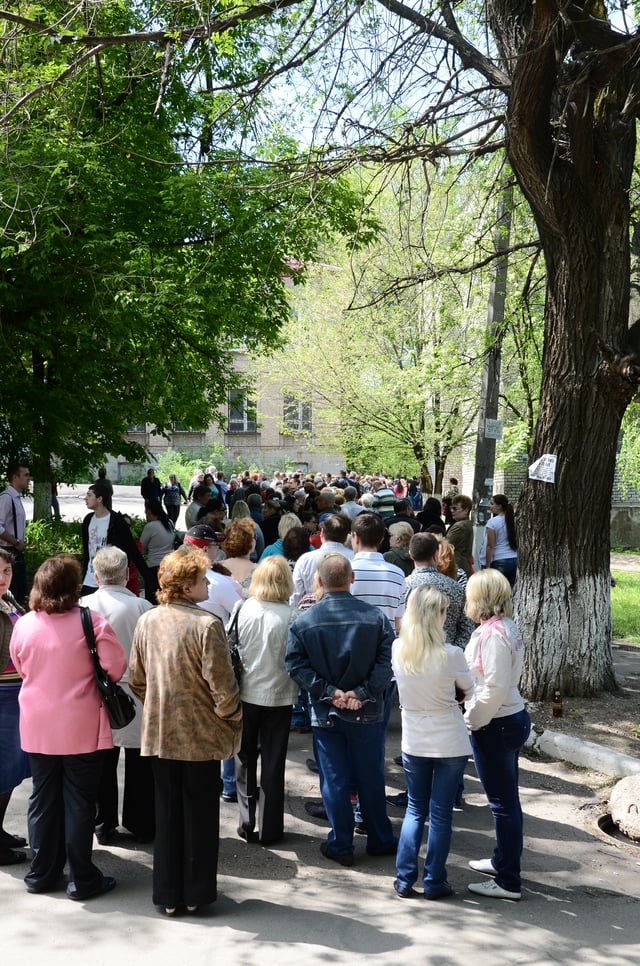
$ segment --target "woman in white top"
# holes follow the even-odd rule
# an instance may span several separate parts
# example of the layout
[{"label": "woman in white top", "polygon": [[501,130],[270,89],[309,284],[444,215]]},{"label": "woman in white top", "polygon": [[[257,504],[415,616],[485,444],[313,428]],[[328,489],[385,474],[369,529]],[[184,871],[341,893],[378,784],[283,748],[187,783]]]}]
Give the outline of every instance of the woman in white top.
[{"label": "woman in white top", "polygon": [[513,506],[504,494],[495,494],[490,501],[490,508],[493,515],[486,525],[485,542],[481,556],[481,562],[484,566],[496,569],[505,575],[511,586],[515,584],[517,565],[517,539]]},{"label": "woman in white top", "polygon": [[[294,589],[291,571],[284,557],[275,555],[265,559],[254,570],[249,589],[249,600],[236,606],[230,621],[230,627],[238,608],[238,645],[243,669],[240,687],[243,715],[242,745],[236,757],[236,779],[239,813],[238,835],[248,841],[259,841],[266,846],[282,839],[284,827],[284,799],[285,767],[293,704],[299,690],[286,671],[284,662],[289,626],[299,613],[287,603]],[[257,778],[258,759],[260,759],[260,783]],[[259,813],[257,835],[255,830],[257,809]]]},{"label": "woman in white top", "polygon": [[159,500],[150,500],[146,502],[145,513],[148,522],[142,531],[140,538],[142,553],[146,556],[149,572],[148,578],[145,584],[145,598],[154,605],[157,603],[156,594],[159,588],[158,579],[158,570],[163,558],[174,550],[175,532],[173,524],[164,510]]},{"label": "woman in white top", "polygon": [[408,804],[400,835],[397,854],[397,877],[393,885],[401,899],[420,896],[412,887],[418,878],[418,854],[423,840],[425,820],[430,817],[424,870],[424,898],[437,899],[453,895],[453,890],[447,881],[446,862],[450,846],[452,814],[456,794],[471,748],[464,720],[456,698],[456,687],[466,699],[472,695],[473,685],[462,650],[445,642],[443,627],[449,599],[433,587],[423,586],[414,589],[409,598],[399,637],[393,644],[392,665],[398,688],[402,717],[402,759],[407,781]]},{"label": "woman in white top", "polygon": [[476,573],[468,581],[466,614],[481,625],[472,635],[465,650],[465,656],[475,684],[474,696],[466,703],[465,720],[471,732],[471,741],[476,769],[492,810],[497,841],[492,858],[469,862],[471,869],[496,878],[469,885],[470,892],[495,898],[519,900],[521,896],[520,861],[523,843],[523,821],[518,788],[518,759],[520,750],[529,734],[531,722],[518,688],[523,662],[523,642],[517,627],[511,618],[513,611],[511,589],[507,578],[496,569]]}]

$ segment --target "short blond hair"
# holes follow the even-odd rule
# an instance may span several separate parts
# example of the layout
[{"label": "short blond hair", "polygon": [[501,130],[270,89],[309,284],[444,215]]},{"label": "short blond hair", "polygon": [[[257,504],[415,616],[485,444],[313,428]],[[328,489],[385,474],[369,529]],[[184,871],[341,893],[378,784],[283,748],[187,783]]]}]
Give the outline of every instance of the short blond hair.
[{"label": "short blond hair", "polygon": [[513,603],[511,587],[506,577],[496,569],[488,568],[473,574],[469,579],[466,589],[466,603],[465,612],[470,619],[477,623],[495,616],[513,617]]},{"label": "short blond hair", "polygon": [[259,600],[284,602],[288,600],[293,593],[294,589],[292,574],[288,563],[282,555],[271,555],[260,562],[253,572],[248,595]]},{"label": "short blond hair", "polygon": [[293,513],[285,513],[280,519],[278,526],[278,535],[280,539],[284,539],[284,538],[290,530],[296,527],[300,527],[301,523],[299,517]]},{"label": "short blond hair", "polygon": [[209,560],[203,550],[192,545],[185,545],[164,557],[159,567],[158,578],[160,589],[155,595],[160,604],[168,604],[178,599],[184,599],[184,585],[191,584],[203,577],[209,567]]},{"label": "short blond hair", "polygon": [[408,547],[415,531],[409,523],[397,522],[389,526],[389,535],[397,538],[401,547]]}]

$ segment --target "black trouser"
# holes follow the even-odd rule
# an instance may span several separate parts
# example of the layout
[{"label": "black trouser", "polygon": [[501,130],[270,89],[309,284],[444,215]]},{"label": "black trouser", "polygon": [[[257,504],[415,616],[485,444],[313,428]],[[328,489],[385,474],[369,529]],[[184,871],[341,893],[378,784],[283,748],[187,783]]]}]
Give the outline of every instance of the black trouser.
[{"label": "black trouser", "polygon": [[66,857],[70,868],[69,886],[75,885],[78,894],[93,892],[103,879],[102,873],[92,862],[95,804],[104,751],[97,751],[92,753],[60,756],[29,753],[33,777],[33,788],[28,807],[28,835],[33,854],[31,866],[25,878],[27,885],[43,890],[55,884],[62,876]]},{"label": "black trouser", "polygon": [[25,555],[22,553],[17,554],[12,554],[13,558],[12,565],[12,579],[10,585],[10,591],[20,605],[24,605],[27,597],[28,586],[27,585],[27,568]]},{"label": "black trouser", "polygon": [[217,870],[219,843],[220,762],[216,760],[196,762],[163,759],[153,757],[152,762],[155,787],[156,827],[153,872],[153,903],[162,906],[201,905],[213,902],[217,896]]},{"label": "black trouser", "polygon": [[[140,755],[140,748],[125,748],[125,773],[122,816],[122,825],[130,831],[139,842],[147,842],[153,840],[155,833],[155,813],[153,776],[150,759]],[[97,799],[95,830],[97,834],[108,834],[119,826],[118,796],[118,777],[117,773],[120,749],[116,747],[105,752]]]},{"label": "black trouser", "polygon": [[[247,831],[254,831],[256,819],[256,807],[259,800],[259,840],[265,844],[276,841],[282,837],[284,826],[284,791],[286,758],[292,714],[292,706],[267,707],[243,702],[243,726],[241,747],[236,759],[236,779],[241,828]],[[257,758],[260,757],[260,786],[257,781]]]},{"label": "black trouser", "polygon": [[180,503],[176,504],[165,504],[165,507],[168,518],[175,524],[178,519],[180,511]]}]

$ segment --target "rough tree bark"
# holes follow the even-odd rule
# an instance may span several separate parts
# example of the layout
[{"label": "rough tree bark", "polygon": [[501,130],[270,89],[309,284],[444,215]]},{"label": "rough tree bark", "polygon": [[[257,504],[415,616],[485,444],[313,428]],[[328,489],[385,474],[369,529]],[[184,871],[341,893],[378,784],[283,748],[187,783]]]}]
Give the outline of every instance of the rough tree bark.
[{"label": "rough tree bark", "polygon": [[[609,595],[609,518],[617,439],[622,416],[636,388],[615,363],[625,341],[629,306],[629,193],[635,149],[635,120],[623,118],[632,79],[626,65],[631,54],[603,21],[596,22],[575,6],[568,22],[555,3],[540,0],[535,5],[503,3],[491,7],[492,26],[505,62],[514,65],[507,113],[508,151],[512,166],[536,217],[546,261],[547,285],[543,371],[539,417],[530,458],[548,453],[557,455],[555,483],[526,480],[518,507],[520,540],[517,615],[525,637],[526,654],[523,687],[528,696],[543,700],[557,687],[566,694],[588,694],[616,687],[612,664]],[[587,43],[594,53],[582,58]]]}]

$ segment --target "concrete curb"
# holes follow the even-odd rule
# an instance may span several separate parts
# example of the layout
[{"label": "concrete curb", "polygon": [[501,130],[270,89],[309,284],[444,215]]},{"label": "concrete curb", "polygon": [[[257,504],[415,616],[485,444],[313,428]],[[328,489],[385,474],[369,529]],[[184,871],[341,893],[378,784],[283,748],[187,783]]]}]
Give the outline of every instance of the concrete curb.
[{"label": "concrete curb", "polygon": [[640,759],[588,741],[581,740],[565,734],[547,730],[537,734],[534,725],[525,746],[534,752],[544,754],[552,758],[563,760],[575,765],[591,769],[613,777],[621,777],[629,775],[640,774]]}]

